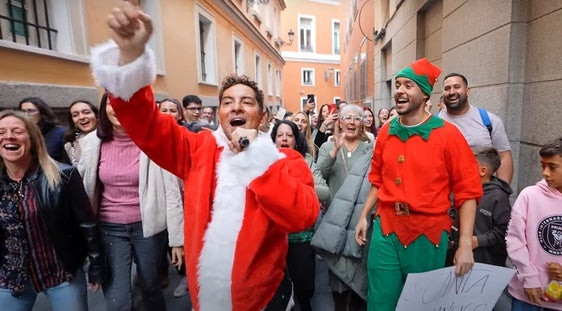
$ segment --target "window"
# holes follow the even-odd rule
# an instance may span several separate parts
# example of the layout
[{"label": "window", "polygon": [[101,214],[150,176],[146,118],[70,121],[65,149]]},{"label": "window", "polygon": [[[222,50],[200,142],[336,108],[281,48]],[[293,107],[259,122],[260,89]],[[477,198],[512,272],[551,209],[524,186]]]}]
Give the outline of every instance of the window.
[{"label": "window", "polygon": [[341,84],[341,71],[339,70],[335,70],[335,74],[334,83],[335,86],[340,86]]},{"label": "window", "polygon": [[267,66],[267,95],[273,95],[273,87],[274,81],[273,76],[272,65],[268,63]]},{"label": "window", "polygon": [[301,52],[314,52],[314,44],[313,46],[314,38],[313,39],[314,31],[313,33],[314,26],[314,19],[311,17],[299,17],[299,47]]},{"label": "window", "polygon": [[0,46],[24,51],[80,61],[87,62],[87,57],[90,47],[87,41],[84,0],[5,0],[0,2]]},{"label": "window", "polygon": [[240,75],[244,73],[244,65],[243,48],[242,43],[240,39],[236,37],[234,37],[234,48],[233,46],[234,52],[234,72],[238,75]]},{"label": "window", "polygon": [[333,21],[332,24],[332,54],[336,54],[339,55],[340,53],[340,25],[339,21]]},{"label": "window", "polygon": [[161,20],[160,1],[140,1],[141,9],[146,13],[151,16],[152,21],[154,30],[153,29],[153,34],[148,42],[148,47],[154,52],[157,69],[158,74],[165,74],[164,49]]},{"label": "window", "polygon": [[302,85],[305,86],[313,86],[315,82],[314,75],[314,69],[311,69],[303,68],[301,72],[302,72]]},{"label": "window", "polygon": [[258,85],[262,88],[262,77],[261,70],[262,72],[261,63],[261,58],[259,54],[256,54],[255,57],[255,80]]},{"label": "window", "polygon": [[46,1],[28,0],[9,0],[0,6],[0,39],[51,50],[56,50],[56,41],[57,31],[52,24],[53,17],[50,11]]},{"label": "window", "polygon": [[213,16],[206,12],[202,7],[198,6],[197,14],[198,46],[198,55],[197,55],[199,66],[199,82],[209,84],[217,84],[216,61],[216,51],[215,28],[215,24]]},{"label": "window", "polygon": [[281,70],[277,69],[275,71],[275,96],[281,96],[281,78],[280,71]]}]

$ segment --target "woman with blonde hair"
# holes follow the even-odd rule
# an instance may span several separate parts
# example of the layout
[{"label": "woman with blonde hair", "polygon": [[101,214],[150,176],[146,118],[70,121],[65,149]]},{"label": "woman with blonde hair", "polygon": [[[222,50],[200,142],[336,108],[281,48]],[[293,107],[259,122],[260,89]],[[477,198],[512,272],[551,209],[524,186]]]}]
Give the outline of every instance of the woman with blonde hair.
[{"label": "woman with blonde hair", "polygon": [[0,304],[4,310],[31,310],[35,302],[38,293],[44,293],[50,301],[52,309],[56,311],[76,310],[81,311],[87,310],[86,280],[82,268],[87,256],[89,260],[88,280],[95,293],[104,281],[106,268],[96,219],[76,168],[57,162],[49,156],[42,134],[38,126],[22,112],[7,110],[0,113],[0,246]]},{"label": "woman with blonde hair", "polygon": [[298,111],[292,115],[292,120],[297,126],[299,130],[303,135],[306,142],[308,146],[309,152],[315,160],[317,151],[317,150],[314,144],[311,133],[311,129],[310,120],[307,114],[302,111]]}]

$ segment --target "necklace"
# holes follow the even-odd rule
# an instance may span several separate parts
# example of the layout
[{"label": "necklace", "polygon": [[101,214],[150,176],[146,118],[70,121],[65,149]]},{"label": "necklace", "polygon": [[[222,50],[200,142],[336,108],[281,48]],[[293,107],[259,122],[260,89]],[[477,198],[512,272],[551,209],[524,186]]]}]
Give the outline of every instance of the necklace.
[{"label": "necklace", "polygon": [[353,152],[358,148],[359,144],[359,141],[352,149],[350,149],[346,146],[347,153],[346,154],[349,159],[351,157]]}]

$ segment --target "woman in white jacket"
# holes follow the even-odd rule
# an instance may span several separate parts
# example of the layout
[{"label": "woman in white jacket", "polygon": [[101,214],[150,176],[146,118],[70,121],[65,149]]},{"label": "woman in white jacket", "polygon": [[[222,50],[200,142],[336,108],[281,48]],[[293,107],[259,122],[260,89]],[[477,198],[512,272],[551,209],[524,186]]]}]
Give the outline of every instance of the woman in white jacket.
[{"label": "woman in white jacket", "polygon": [[[102,233],[103,243],[108,259],[110,273],[107,281],[102,286],[108,310],[133,310],[131,276],[131,263],[135,260],[144,305],[147,310],[166,310],[159,275],[159,269],[166,243],[166,229],[168,229],[168,238],[171,246],[183,246],[183,214],[181,190],[177,178],[150,161],[131,140],[124,131],[116,117],[105,93],[100,104],[100,117],[97,130],[85,136],[81,141],[82,157],[78,165],[78,169],[82,176],[86,192],[98,216]],[[184,259],[176,248],[175,255],[180,262]]]}]

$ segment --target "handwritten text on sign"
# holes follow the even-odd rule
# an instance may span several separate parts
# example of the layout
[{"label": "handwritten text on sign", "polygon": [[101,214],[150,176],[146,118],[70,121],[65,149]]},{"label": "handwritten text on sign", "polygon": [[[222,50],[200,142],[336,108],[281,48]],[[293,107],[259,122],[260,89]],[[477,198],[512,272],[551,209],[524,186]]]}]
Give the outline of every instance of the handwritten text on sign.
[{"label": "handwritten text on sign", "polygon": [[412,310],[429,311],[488,311],[492,309],[509,281],[513,276],[516,270],[507,268],[477,263],[469,273],[460,277],[455,277],[454,266],[422,273],[413,273],[409,274],[398,302],[397,311],[408,311]]}]

